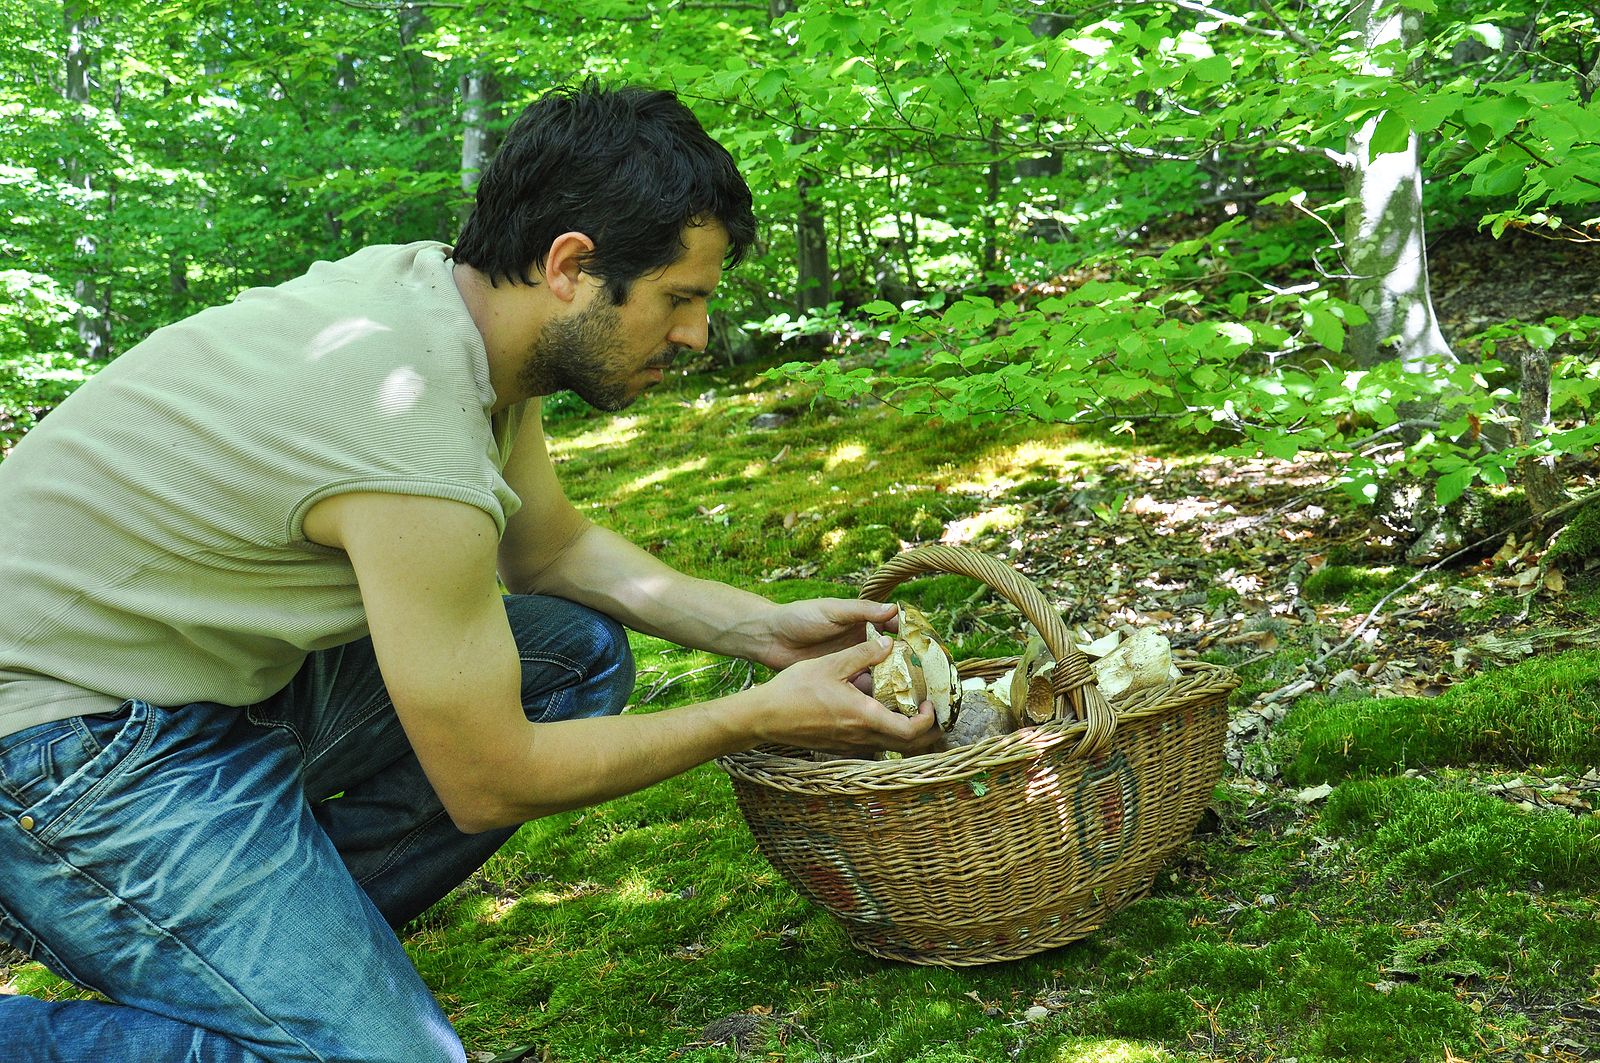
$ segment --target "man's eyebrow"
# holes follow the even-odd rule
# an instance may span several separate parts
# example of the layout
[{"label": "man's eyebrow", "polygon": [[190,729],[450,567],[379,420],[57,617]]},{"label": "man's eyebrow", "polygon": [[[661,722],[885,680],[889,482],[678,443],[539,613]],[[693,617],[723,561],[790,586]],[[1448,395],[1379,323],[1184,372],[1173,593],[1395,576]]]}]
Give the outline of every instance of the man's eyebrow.
[{"label": "man's eyebrow", "polygon": [[689,285],[672,285],[669,289],[672,293],[677,294],[703,298],[709,298],[713,293],[712,289]]}]

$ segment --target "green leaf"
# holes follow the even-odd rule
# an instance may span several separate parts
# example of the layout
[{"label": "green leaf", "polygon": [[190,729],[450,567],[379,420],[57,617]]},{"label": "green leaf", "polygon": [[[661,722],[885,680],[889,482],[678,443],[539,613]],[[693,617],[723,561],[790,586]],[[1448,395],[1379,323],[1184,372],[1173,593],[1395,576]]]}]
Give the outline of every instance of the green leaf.
[{"label": "green leaf", "polygon": [[1522,330],[1522,336],[1535,348],[1541,350],[1549,350],[1557,342],[1559,335],[1554,329],[1543,325],[1525,326]]},{"label": "green leaf", "polygon": [[771,102],[782,90],[789,80],[786,70],[780,67],[774,67],[768,69],[757,82],[751,91],[758,100],[765,102]]},{"label": "green leaf", "polygon": [[1527,101],[1511,96],[1495,96],[1467,105],[1462,111],[1462,117],[1469,125],[1484,127],[1492,139],[1501,139],[1514,129],[1532,110]]},{"label": "green leaf", "polygon": [[1189,75],[1196,81],[1203,84],[1219,84],[1227,81],[1233,76],[1233,67],[1231,61],[1225,56],[1218,55],[1202,59],[1189,65]]},{"label": "green leaf", "polygon": [[1369,147],[1370,157],[1374,159],[1382,155],[1405,151],[1411,146],[1411,124],[1407,117],[1399,111],[1391,109],[1385,112],[1373,133]]},{"label": "green leaf", "polygon": [[1492,50],[1499,51],[1504,48],[1504,33],[1499,27],[1489,23],[1477,23],[1468,27],[1467,32],[1476,37]]},{"label": "green leaf", "polygon": [[1435,485],[1436,500],[1440,506],[1448,506],[1462,495],[1478,474],[1477,468],[1470,465],[1439,477]]},{"label": "green leaf", "polygon": [[1343,351],[1345,337],[1344,323],[1328,309],[1320,307],[1311,307],[1305,314],[1306,329],[1320,345],[1335,353]]}]

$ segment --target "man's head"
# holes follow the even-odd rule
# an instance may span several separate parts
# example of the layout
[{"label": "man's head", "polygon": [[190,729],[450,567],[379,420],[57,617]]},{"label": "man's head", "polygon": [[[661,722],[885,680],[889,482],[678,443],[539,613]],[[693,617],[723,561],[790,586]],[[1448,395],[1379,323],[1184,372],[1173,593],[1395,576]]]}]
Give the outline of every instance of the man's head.
[{"label": "man's head", "polygon": [[721,223],[713,220],[683,229],[683,252],[674,263],[635,279],[624,302],[617,304],[607,294],[608,283],[597,282],[575,263],[594,250],[586,235],[570,232],[557,238],[546,261],[546,284],[541,288],[504,288],[507,296],[548,294],[547,306],[561,306],[564,312],[545,314],[514,355],[516,370],[514,395],[541,395],[570,390],[598,409],[615,412],[631,404],[643,390],[661,381],[669,365],[685,350],[704,350],[707,338],[707,301],[719,282],[722,264],[728,255],[729,239]]},{"label": "man's head", "polygon": [[705,133],[692,113],[669,92],[629,87],[604,89],[589,81],[579,88],[554,90],[530,105],[510,128],[497,155],[481,175],[474,208],[456,244],[453,258],[480,271],[495,285],[502,279],[533,286],[555,238],[570,231],[586,234],[594,244],[582,263],[585,272],[603,281],[613,304],[622,305],[634,280],[676,262],[683,255],[685,230],[715,221],[727,234],[726,266],[737,264],[756,237],[750,192],[728,152]]}]

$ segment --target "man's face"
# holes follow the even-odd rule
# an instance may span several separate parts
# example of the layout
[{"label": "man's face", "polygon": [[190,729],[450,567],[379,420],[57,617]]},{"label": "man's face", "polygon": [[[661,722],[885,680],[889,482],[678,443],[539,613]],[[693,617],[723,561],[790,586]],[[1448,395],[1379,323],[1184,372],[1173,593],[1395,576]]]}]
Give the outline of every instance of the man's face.
[{"label": "man's face", "polygon": [[584,305],[565,316],[547,323],[535,340],[522,372],[529,393],[571,389],[594,408],[613,412],[627,407],[647,388],[661,381],[668,366],[684,349],[704,350],[708,331],[707,300],[718,283],[728,244],[726,230],[716,221],[684,229],[685,254],[663,270],[635,279],[624,304],[614,305],[599,278],[590,278]]}]

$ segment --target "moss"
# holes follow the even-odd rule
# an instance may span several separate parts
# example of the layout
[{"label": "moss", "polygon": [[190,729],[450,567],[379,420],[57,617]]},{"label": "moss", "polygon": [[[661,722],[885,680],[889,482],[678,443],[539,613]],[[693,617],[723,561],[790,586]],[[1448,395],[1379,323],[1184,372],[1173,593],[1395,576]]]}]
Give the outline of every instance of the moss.
[{"label": "moss", "polygon": [[1547,563],[1564,562],[1574,568],[1591,559],[1600,558],[1600,505],[1591,504],[1580,509],[1574,516],[1556,535],[1545,555],[1544,559]]},{"label": "moss", "polygon": [[1061,489],[1062,485],[1061,480],[1053,478],[1036,478],[1021,482],[1006,492],[1008,498],[1019,501],[1039,498]]},{"label": "moss", "polygon": [[1484,523],[1489,530],[1507,529],[1525,522],[1533,515],[1525,493],[1521,488],[1503,488],[1485,492],[1482,502],[1484,515]]},{"label": "moss", "polygon": [[759,591],[763,596],[780,603],[786,603],[822,597],[832,597],[853,598],[857,596],[857,588],[849,583],[814,579],[782,579],[761,585]]},{"label": "moss", "polygon": [[1307,601],[1323,603],[1342,602],[1356,608],[1369,606],[1409,578],[1411,573],[1387,567],[1374,568],[1329,564],[1311,574],[1303,584],[1302,595]]},{"label": "moss", "polygon": [[1362,1001],[1362,1006],[1343,1008],[1320,1023],[1306,1047],[1331,1059],[1406,1061],[1432,1057],[1440,1051],[1440,1040],[1453,1041],[1458,1049],[1468,1045],[1476,1025],[1474,1013],[1447,989],[1400,983],[1384,993],[1369,989],[1370,998]]},{"label": "moss", "polygon": [[1424,779],[1387,778],[1346,782],[1330,794],[1323,816],[1324,825],[1336,835],[1359,837],[1382,880],[1432,890],[1449,881],[1452,890],[1469,889],[1587,888],[1600,879],[1600,823],[1559,815],[1527,814],[1499,799],[1474,792],[1442,788]]},{"label": "moss", "polygon": [[1600,716],[1600,651],[1578,650],[1482,674],[1458,685],[1437,698],[1364,698],[1338,702],[1322,700],[1304,702],[1290,713],[1272,742],[1287,781],[1297,785],[1418,768],[1483,764],[1520,768],[1533,765],[1580,773],[1600,762],[1600,731],[1594,724]]},{"label": "moss", "polygon": [[1114,996],[1102,1004],[1108,1031],[1119,1036],[1155,1040],[1177,1040],[1204,1020],[1188,994],[1179,989],[1141,989]]},{"label": "moss", "polygon": [[895,531],[881,524],[873,524],[849,529],[839,536],[835,545],[826,551],[822,559],[821,575],[828,577],[848,577],[883,564],[902,550],[902,541]]},{"label": "moss", "polygon": [[949,573],[909,580],[899,586],[894,593],[895,599],[914,605],[929,615],[937,613],[948,615],[957,611],[976,595],[980,597],[987,592],[986,586],[979,581],[966,576]]}]

